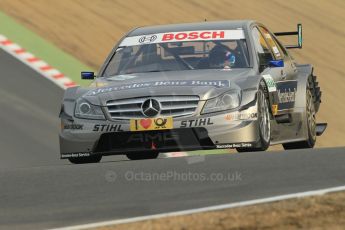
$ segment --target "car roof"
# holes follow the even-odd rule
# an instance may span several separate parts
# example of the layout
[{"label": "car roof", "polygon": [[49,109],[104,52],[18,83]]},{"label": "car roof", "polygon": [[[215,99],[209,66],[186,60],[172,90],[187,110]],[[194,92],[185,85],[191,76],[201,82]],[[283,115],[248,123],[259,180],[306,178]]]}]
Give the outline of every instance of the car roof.
[{"label": "car roof", "polygon": [[160,25],[140,27],[135,29],[130,32],[127,36],[138,36],[142,35],[159,33],[172,32],[184,31],[203,30],[228,30],[241,28],[244,29],[252,23],[255,21],[251,20],[229,20],[227,21],[212,21],[192,23],[174,24]]}]

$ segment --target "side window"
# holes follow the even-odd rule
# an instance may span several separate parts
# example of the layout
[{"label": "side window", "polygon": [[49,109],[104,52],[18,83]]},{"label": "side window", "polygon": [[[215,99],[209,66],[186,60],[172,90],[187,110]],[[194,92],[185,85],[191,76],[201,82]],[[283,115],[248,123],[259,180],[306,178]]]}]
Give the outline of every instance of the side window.
[{"label": "side window", "polygon": [[260,27],[260,30],[266,39],[271,49],[272,50],[276,60],[285,58],[284,57],[284,54],[280,47],[277,43],[274,38],[271,34],[266,28],[262,27]]},{"label": "side window", "polygon": [[115,75],[118,70],[118,65],[117,65],[119,61],[120,61],[123,54],[122,49],[124,48],[120,48],[116,51],[117,55],[114,54],[112,57],[105,70],[104,75],[108,77],[109,76]]},{"label": "side window", "polygon": [[137,47],[133,48],[132,46],[127,46],[129,47],[121,47],[116,50],[116,55],[114,54],[107,66],[104,75],[108,77],[109,76],[120,74],[121,70],[120,66],[121,67],[125,66],[127,67],[131,64],[132,66],[134,62],[137,61],[137,62],[142,60],[142,55],[140,54],[136,56],[137,52],[139,51]]},{"label": "side window", "polygon": [[273,57],[268,45],[262,34],[260,32],[257,27],[254,27],[252,31],[254,41],[254,45],[256,49],[259,59],[260,63],[266,63],[271,60],[273,59]]},{"label": "side window", "polygon": [[275,42],[278,46],[278,47],[282,52],[285,56],[289,56],[288,52],[287,51],[281,43],[282,42],[278,41],[274,36],[273,38]]}]

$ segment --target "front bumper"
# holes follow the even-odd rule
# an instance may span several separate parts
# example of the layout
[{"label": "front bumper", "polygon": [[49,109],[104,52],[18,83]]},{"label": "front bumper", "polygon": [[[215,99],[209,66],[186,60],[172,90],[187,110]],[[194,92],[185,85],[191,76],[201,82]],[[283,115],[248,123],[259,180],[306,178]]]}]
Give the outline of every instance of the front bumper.
[{"label": "front bumper", "polygon": [[257,147],[257,143],[259,139],[256,106],[254,106],[246,110],[239,112],[209,114],[202,116],[183,118],[176,118],[173,122],[173,129],[166,130],[146,131],[138,131],[134,132],[130,131],[130,121],[124,121],[113,122],[109,121],[100,121],[80,119],[76,119],[72,122],[62,119],[62,130],[60,134],[60,148],[61,158],[83,157],[95,154],[108,155],[125,154],[131,152],[154,151],[162,152],[228,148],[249,147]]}]

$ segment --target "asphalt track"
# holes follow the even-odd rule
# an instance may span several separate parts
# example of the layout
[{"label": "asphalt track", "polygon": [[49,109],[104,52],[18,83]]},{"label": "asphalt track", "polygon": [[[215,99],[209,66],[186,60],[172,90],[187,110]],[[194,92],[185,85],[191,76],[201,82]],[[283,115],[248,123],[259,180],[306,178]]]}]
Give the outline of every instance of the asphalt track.
[{"label": "asphalt track", "polygon": [[265,152],[200,156],[139,161],[127,161],[120,157],[106,158],[99,164],[75,165],[59,160],[58,151],[58,139],[59,123],[57,116],[63,91],[52,83],[41,77],[35,72],[4,52],[0,50],[0,72],[1,76],[0,93],[0,147],[1,151],[0,170],[0,229],[42,229],[154,214],[248,200],[292,193],[345,185],[345,148],[335,148],[278,152]]},{"label": "asphalt track", "polygon": [[0,73],[1,77],[0,90],[0,125],[1,129],[0,136],[1,155],[0,168],[13,168],[31,166],[44,165],[61,164],[58,159],[58,141],[57,134],[59,130],[59,123],[57,116],[63,93],[63,90],[56,86],[51,82],[42,78],[39,74],[17,60],[0,49]]}]

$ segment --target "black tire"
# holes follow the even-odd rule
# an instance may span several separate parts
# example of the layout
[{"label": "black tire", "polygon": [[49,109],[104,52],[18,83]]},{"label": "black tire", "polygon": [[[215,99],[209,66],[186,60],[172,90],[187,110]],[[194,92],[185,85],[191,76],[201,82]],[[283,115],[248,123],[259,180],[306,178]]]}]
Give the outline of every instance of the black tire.
[{"label": "black tire", "polygon": [[267,150],[270,145],[271,136],[271,132],[270,117],[271,119],[269,104],[268,99],[265,94],[261,86],[260,86],[259,90],[257,94],[258,106],[258,119],[259,127],[258,125],[259,131],[259,143],[258,143],[260,147],[252,148],[237,148],[235,149],[239,152],[246,152],[263,151]]},{"label": "black tire", "polygon": [[99,163],[101,161],[102,157],[101,155],[97,155],[95,156],[86,157],[74,158],[70,158],[68,159],[71,163],[76,164],[80,164],[95,163]]},{"label": "black tire", "polygon": [[139,160],[152,159],[156,159],[158,157],[159,153],[160,152],[152,151],[142,151],[144,152],[132,153],[127,153],[126,155],[128,159],[133,160]]},{"label": "black tire", "polygon": [[313,148],[315,144],[316,140],[316,121],[315,117],[316,113],[315,108],[313,90],[309,87],[309,83],[308,86],[306,90],[307,95],[306,102],[306,118],[308,134],[308,139],[305,141],[297,142],[282,144],[285,150],[294,149]]}]

